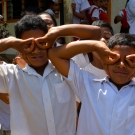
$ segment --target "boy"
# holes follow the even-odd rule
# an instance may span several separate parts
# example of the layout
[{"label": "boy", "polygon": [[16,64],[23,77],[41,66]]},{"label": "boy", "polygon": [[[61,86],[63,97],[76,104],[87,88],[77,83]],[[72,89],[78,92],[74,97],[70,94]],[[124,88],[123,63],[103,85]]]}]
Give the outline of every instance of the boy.
[{"label": "boy", "polygon": [[[1,40],[0,51],[1,52],[11,47],[22,53],[23,58],[25,58],[28,64],[23,69],[17,65],[8,64],[4,66],[0,66],[0,92],[9,93],[10,100],[11,118],[11,135],[71,135],[75,135],[76,111],[76,106],[75,97],[73,92],[68,84],[49,61],[47,55],[47,50],[43,50],[39,48],[33,38],[38,38],[44,36],[47,32],[47,27],[45,22],[38,16],[31,15],[29,16],[24,16],[15,26],[15,31],[16,37],[22,39],[11,38],[3,39]],[[81,25],[68,25],[69,32],[73,28],[77,30],[70,34],[72,34],[80,37],[81,38],[93,38],[96,40],[100,38],[100,29],[97,27],[85,26]],[[44,42],[40,43],[44,45]],[[91,34],[95,33],[96,35]]]},{"label": "boy", "polygon": [[[108,45],[111,50],[109,50],[105,44],[100,41],[79,41],[73,42],[63,46],[56,48],[49,49],[48,54],[49,58],[61,74],[66,77],[69,84],[73,87],[76,94],[80,99],[82,103],[79,119],[77,135],[111,135],[135,135],[135,130],[134,126],[135,122],[135,82],[131,80],[134,75],[135,71],[135,40],[134,36],[127,34],[117,34],[108,40]],[[99,55],[102,60],[103,60],[103,64],[108,64],[105,66],[108,76],[109,77],[102,79],[95,79],[94,75],[78,68],[70,58],[79,53],[86,52],[89,51],[96,51]],[[44,42],[51,34],[50,30],[49,32],[44,38]],[[37,39],[37,43],[43,41],[43,38]],[[55,34],[61,36],[59,32],[55,30]],[[49,48],[49,41],[47,45]]]},{"label": "boy", "polygon": [[116,15],[114,19],[114,23],[116,24],[120,22],[121,22],[121,26],[120,33],[129,33],[129,29],[130,27],[127,21],[127,14],[126,9],[122,9],[118,14],[119,15]]},{"label": "boy", "polygon": [[100,20],[102,20],[108,23],[109,23],[109,19],[107,13],[107,11],[109,0],[102,0],[101,6],[99,10],[100,14],[99,17],[100,15]]},{"label": "boy", "polygon": [[73,13],[73,24],[80,24],[81,22],[81,20],[86,20],[86,11],[89,7],[90,9],[90,6],[87,0],[73,0],[71,6]]},{"label": "boy", "polygon": [[99,9],[101,6],[101,2],[103,1],[99,0],[93,0],[93,4],[94,3],[88,10],[86,14],[87,19],[89,23],[90,24],[91,24],[95,21],[100,19]]}]

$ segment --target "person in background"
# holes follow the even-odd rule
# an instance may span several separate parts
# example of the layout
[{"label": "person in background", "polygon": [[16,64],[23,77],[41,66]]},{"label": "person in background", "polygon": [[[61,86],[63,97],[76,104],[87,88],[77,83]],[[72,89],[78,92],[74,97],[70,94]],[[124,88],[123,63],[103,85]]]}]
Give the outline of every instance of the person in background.
[{"label": "person in background", "polygon": [[129,0],[127,3],[126,7],[127,15],[127,21],[130,27],[129,30],[130,35],[131,34],[135,34],[135,28],[134,30],[135,26],[135,0]]},{"label": "person in background", "polygon": [[[56,20],[54,16],[47,12],[42,12],[38,15],[46,22],[48,30],[53,27],[56,27],[57,25],[57,24]],[[65,43],[65,38],[61,37],[59,37],[56,41],[54,45],[55,46],[60,46]]]},{"label": "person in background", "polygon": [[126,9],[121,9],[123,10],[119,10],[121,11],[117,14],[119,15],[116,15],[114,19],[114,23],[116,24],[120,22],[121,22],[121,26],[120,33],[129,33],[130,26],[129,25],[127,21],[127,13]]},{"label": "person in background", "polygon": [[102,0],[101,5],[101,7],[99,9],[100,14],[99,12],[100,16],[99,14],[99,20],[102,20],[108,23],[109,23],[109,20],[108,16],[107,11],[109,0]]},{"label": "person in background", "polygon": [[93,22],[100,19],[99,9],[101,6],[102,0],[93,0],[93,4],[87,11],[86,16],[89,24],[93,24],[91,23]]},{"label": "person in background", "polygon": [[73,13],[73,24],[80,24],[81,21],[79,20],[86,20],[86,11],[89,7],[90,9],[90,3],[89,5],[88,0],[72,0],[71,6]]},{"label": "person in background", "polygon": [[43,12],[46,12],[50,14],[54,17],[55,17],[55,12],[59,12],[60,8],[60,2],[58,2],[60,1],[56,2],[53,0],[47,0],[45,6],[45,11]]}]

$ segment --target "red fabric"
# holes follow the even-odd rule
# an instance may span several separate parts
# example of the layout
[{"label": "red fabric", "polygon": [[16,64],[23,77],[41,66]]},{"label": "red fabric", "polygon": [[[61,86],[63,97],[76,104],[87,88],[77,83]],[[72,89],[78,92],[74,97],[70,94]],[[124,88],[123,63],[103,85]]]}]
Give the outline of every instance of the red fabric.
[{"label": "red fabric", "polygon": [[92,24],[92,22],[91,18],[93,13],[95,9],[99,9],[96,7],[94,7],[91,12],[92,13],[86,13],[86,16],[89,23]]},{"label": "red fabric", "polygon": [[127,21],[127,14],[125,9],[122,9],[122,11],[124,14],[124,16],[121,22],[122,26],[126,28],[129,28],[129,25]]},{"label": "red fabric", "polygon": [[100,19],[101,20],[102,20],[108,23],[109,23],[109,21],[107,13],[102,10],[100,10],[100,17],[99,15]]},{"label": "red fabric", "polygon": [[75,38],[74,36],[74,41],[76,41],[80,39],[76,37]]}]

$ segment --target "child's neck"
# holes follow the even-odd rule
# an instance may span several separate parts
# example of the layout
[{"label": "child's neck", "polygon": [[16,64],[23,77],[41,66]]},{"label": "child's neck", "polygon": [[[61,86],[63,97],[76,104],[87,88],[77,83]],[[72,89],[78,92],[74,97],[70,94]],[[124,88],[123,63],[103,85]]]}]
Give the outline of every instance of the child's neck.
[{"label": "child's neck", "polygon": [[110,83],[111,82],[117,87],[118,91],[124,86],[129,84],[130,82],[130,81],[124,84],[116,84],[113,80],[109,79]]},{"label": "child's neck", "polygon": [[36,72],[42,76],[43,76],[44,71],[47,65],[48,65],[48,60],[44,65],[39,67],[35,67],[31,66]]}]

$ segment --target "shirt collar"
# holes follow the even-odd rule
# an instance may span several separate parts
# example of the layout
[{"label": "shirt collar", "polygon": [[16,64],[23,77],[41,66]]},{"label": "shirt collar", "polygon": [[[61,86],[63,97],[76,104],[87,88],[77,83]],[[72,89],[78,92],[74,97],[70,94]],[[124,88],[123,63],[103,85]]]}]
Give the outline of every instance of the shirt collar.
[{"label": "shirt collar", "polygon": [[[94,81],[103,83],[104,82],[112,83],[110,82],[108,77],[106,77],[102,79],[94,79]],[[135,85],[135,81],[131,80],[131,82],[127,85],[126,86],[132,86],[132,85]],[[124,87],[125,87],[125,86]]]},{"label": "shirt collar", "polygon": [[[26,64],[25,68],[21,69],[25,72],[26,72],[30,75],[40,76],[34,69],[27,64]],[[43,75],[43,77],[45,77],[51,72],[52,72],[55,68],[49,60],[48,63],[48,64],[45,69]]]}]

